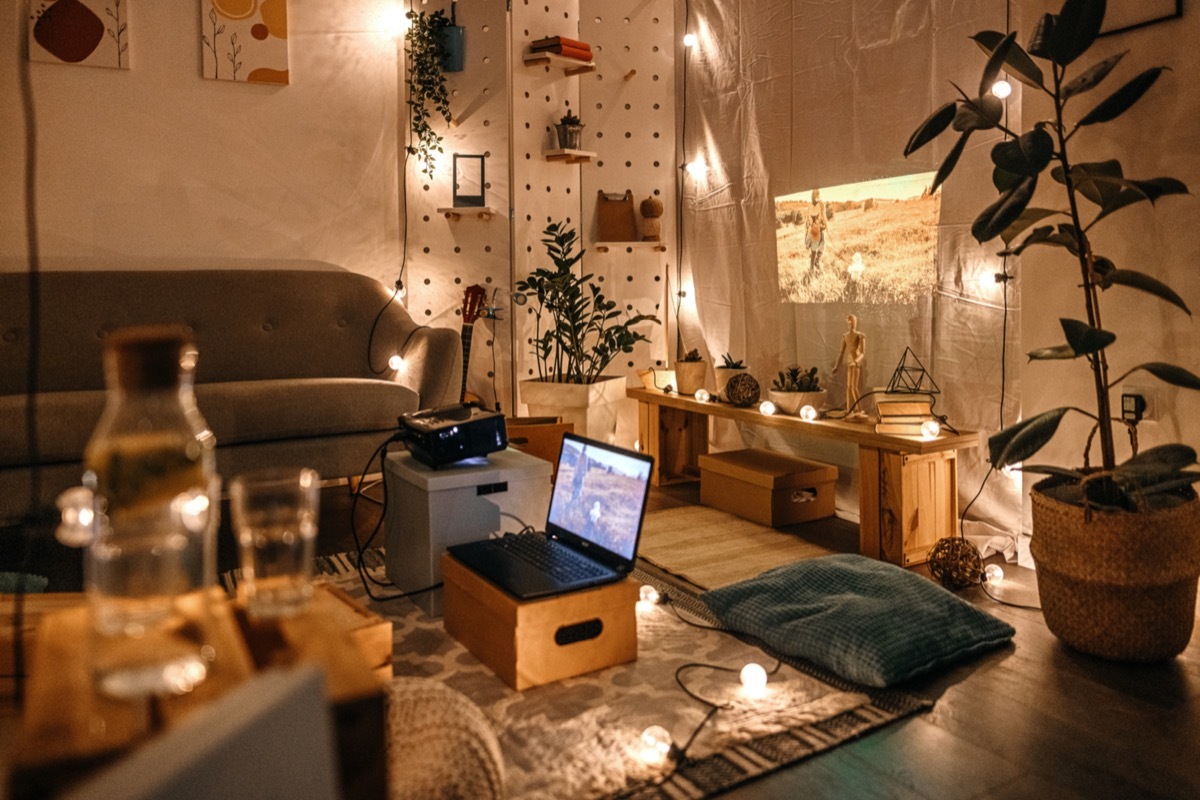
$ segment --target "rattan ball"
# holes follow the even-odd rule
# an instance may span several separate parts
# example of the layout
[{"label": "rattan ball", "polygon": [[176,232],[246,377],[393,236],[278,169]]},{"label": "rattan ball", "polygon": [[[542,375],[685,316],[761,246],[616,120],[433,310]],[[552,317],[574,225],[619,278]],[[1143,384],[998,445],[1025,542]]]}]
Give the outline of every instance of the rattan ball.
[{"label": "rattan ball", "polygon": [[747,373],[742,373],[731,377],[726,386],[726,396],[730,403],[738,407],[748,407],[757,403],[760,397],[760,387],[758,381],[751,375]]},{"label": "rattan ball", "polygon": [[980,584],[983,574],[982,556],[976,546],[965,538],[940,538],[930,550],[928,556],[928,565],[932,577],[948,589],[958,589]]}]

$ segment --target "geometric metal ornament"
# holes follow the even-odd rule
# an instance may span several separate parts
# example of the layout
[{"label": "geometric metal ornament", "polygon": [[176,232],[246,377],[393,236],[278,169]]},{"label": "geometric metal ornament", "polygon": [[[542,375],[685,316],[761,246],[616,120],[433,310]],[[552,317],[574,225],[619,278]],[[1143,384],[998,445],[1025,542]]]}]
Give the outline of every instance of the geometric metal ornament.
[{"label": "geometric metal ornament", "polygon": [[941,393],[939,388],[912,350],[907,345],[905,351],[895,370],[887,389],[888,393],[920,393],[930,395],[935,395]]}]

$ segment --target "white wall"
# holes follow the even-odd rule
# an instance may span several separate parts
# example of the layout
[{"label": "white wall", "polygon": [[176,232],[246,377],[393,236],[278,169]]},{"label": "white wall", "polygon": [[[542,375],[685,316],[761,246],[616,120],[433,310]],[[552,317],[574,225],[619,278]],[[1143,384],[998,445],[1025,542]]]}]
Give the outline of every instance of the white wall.
[{"label": "white wall", "polygon": [[[131,70],[124,71],[44,63],[29,63],[36,109],[38,218],[42,256],[46,266],[205,264],[252,259],[325,261],[393,283],[399,263],[396,121],[398,78],[396,41],[380,33],[381,13],[391,0],[355,0],[337,4],[318,0],[289,0],[290,85],[285,87],[211,81],[201,78],[200,9],[195,0],[145,0],[129,4]],[[15,0],[0,10],[0,253],[4,270],[25,268],[23,141],[19,70],[25,55],[26,1]]]}]

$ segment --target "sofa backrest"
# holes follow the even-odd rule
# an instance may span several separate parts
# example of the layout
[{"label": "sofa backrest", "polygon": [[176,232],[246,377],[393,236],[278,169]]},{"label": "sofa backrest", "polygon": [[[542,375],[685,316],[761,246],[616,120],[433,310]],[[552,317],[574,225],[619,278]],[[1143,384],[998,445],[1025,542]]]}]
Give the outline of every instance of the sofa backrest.
[{"label": "sofa backrest", "polygon": [[[104,388],[102,349],[104,336],[116,327],[150,323],[182,323],[190,329],[199,347],[196,382],[326,377],[393,378],[386,359],[417,327],[400,302],[387,303],[393,292],[372,278],[343,270],[198,270],[41,272],[38,279],[41,313],[39,391],[68,391]],[[29,277],[22,273],[0,273],[0,396],[25,392],[30,340]],[[384,306],[372,344],[371,365],[366,352],[373,322]]]}]

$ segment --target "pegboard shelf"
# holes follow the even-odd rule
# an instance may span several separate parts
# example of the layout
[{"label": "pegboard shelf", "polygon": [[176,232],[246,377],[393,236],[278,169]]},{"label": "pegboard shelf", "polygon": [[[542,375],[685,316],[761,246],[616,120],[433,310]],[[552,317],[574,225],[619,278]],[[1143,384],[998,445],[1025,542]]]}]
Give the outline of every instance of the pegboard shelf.
[{"label": "pegboard shelf", "polygon": [[480,207],[472,206],[470,207],[444,207],[436,209],[437,213],[443,214],[449,220],[456,221],[465,216],[475,216],[485,221],[489,220],[498,213],[497,210],[490,207]]},{"label": "pegboard shelf", "polygon": [[592,72],[596,70],[596,65],[594,61],[584,62],[577,59],[546,52],[531,52],[527,51],[524,56],[524,63],[528,66],[545,66],[563,69],[566,76],[570,76]]},{"label": "pegboard shelf", "polygon": [[610,249],[619,249],[623,248],[628,250],[647,249],[659,252],[666,252],[666,245],[660,241],[613,241],[611,242],[593,242],[591,247],[600,253],[605,253],[610,251]]},{"label": "pegboard shelf", "polygon": [[583,163],[589,162],[598,155],[596,152],[571,149],[554,149],[543,151],[544,156],[547,161],[563,161],[568,164]]}]

